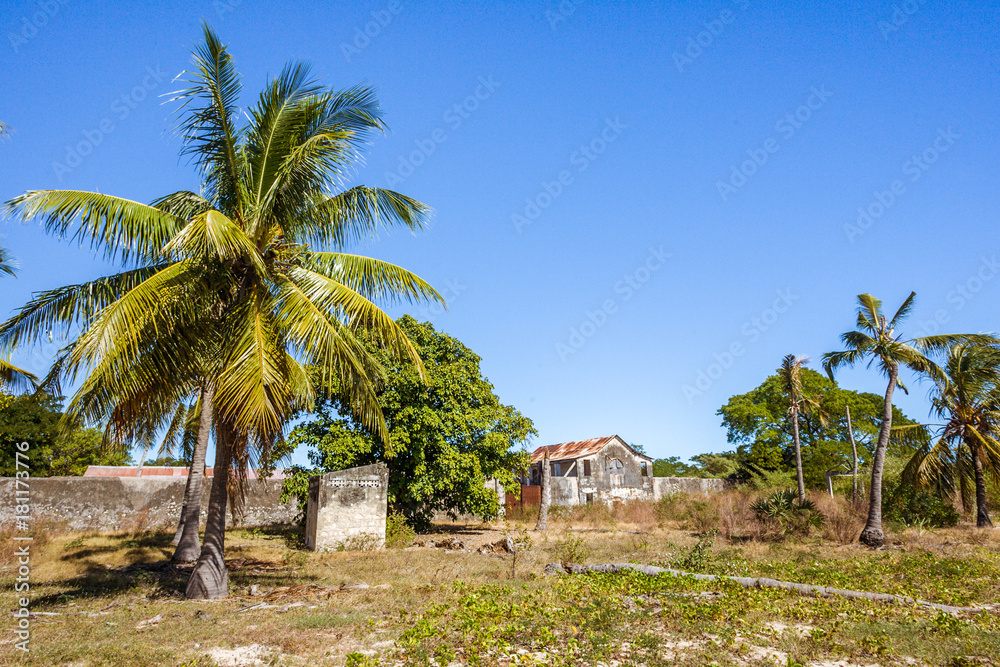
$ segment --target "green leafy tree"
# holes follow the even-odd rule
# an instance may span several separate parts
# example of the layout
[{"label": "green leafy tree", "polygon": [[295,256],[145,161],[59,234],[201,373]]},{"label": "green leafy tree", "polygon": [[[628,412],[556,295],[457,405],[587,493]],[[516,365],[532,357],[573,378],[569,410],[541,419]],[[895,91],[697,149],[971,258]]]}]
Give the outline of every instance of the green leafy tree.
[{"label": "green leafy tree", "polygon": [[0,393],[0,476],[11,477],[16,474],[15,444],[29,442],[28,459],[31,476],[37,477],[82,475],[89,465],[127,465],[132,462],[127,453],[110,450],[103,446],[103,435],[99,430],[85,427],[78,423],[64,423],[60,399],[42,392],[19,396]]},{"label": "green leafy tree", "polygon": [[308,447],[313,470],[302,470],[285,487],[302,497],[308,475],[383,462],[389,467],[389,501],[392,509],[403,513],[414,527],[425,530],[435,512],[468,513],[486,518],[495,517],[499,510],[497,495],[484,486],[488,479],[496,479],[509,493],[520,490],[516,472],[527,467],[527,453],[513,449],[537,434],[531,421],[511,406],[501,404],[490,383],[481,374],[479,357],[457,339],[435,330],[429,323],[419,323],[408,315],[398,319],[399,326],[415,344],[428,372],[426,384],[412,365],[393,360],[369,340],[369,351],[388,367],[387,383],[378,391],[378,401],[389,427],[389,437],[384,442],[361,420],[351,414],[349,395],[336,391],[319,395],[315,408],[316,416],[290,433],[289,445]]},{"label": "green leafy tree", "polygon": [[696,476],[710,478],[719,478],[724,479],[732,477],[737,473],[739,467],[736,452],[732,451],[717,453],[706,453],[695,455],[690,458],[699,474]]},{"label": "green leafy tree", "polygon": [[890,319],[882,313],[882,301],[868,294],[858,295],[857,329],[842,334],[841,339],[847,349],[823,354],[823,366],[832,380],[835,369],[867,361],[870,366],[873,362],[888,381],[883,403],[883,415],[873,457],[868,519],[859,539],[861,543],[874,548],[882,546],[886,540],[882,529],[882,474],[893,421],[892,395],[897,385],[906,393],[906,387],[898,380],[901,366],[936,380],[943,378],[942,370],[925,354],[945,350],[955,343],[964,341],[989,343],[989,337],[970,335],[939,335],[905,340],[897,328],[912,310],[916,293],[912,292]]},{"label": "green leafy tree", "polygon": [[172,457],[170,456],[162,456],[154,459],[148,460],[144,463],[144,466],[157,467],[157,466],[170,467],[189,467],[191,463],[189,459]]},{"label": "green leafy tree", "polygon": [[[231,481],[237,498],[244,487],[246,469],[257,460],[269,466],[283,442],[283,427],[296,411],[312,403],[317,390],[341,388],[358,419],[378,437],[387,440],[389,432],[374,393],[384,367],[361,342],[360,335],[370,335],[386,358],[412,361],[419,375],[423,370],[412,342],[372,300],[444,300],[423,280],[398,266],[341,251],[350,243],[391,225],[418,230],[428,211],[425,205],[395,192],[363,186],[338,191],[371,133],[385,130],[374,91],[363,86],[336,92],[316,84],[305,65],[291,63],[267,86],[246,114],[238,106],[243,87],[231,56],[207,25],[204,44],[195,50],[193,68],[176,100],[181,101],[179,127],[187,154],[202,174],[201,194],[182,190],[147,205],[99,193],[71,191],[33,191],[8,202],[8,212],[43,222],[48,231],[89,241],[111,260],[141,266],[98,281],[42,294],[0,329],[0,349],[35,340],[47,329],[78,324],[83,332],[60,362],[66,374],[87,376],[68,408],[93,424],[106,420],[127,434],[133,417],[146,430],[150,415],[169,420],[177,403],[201,389],[201,438],[214,430],[216,451],[205,538],[186,592],[192,599],[228,596],[228,573],[224,560],[225,520]],[[307,364],[320,369],[312,377],[305,371]],[[314,252],[312,244],[332,249]]]},{"label": "green leafy tree", "polygon": [[[851,409],[854,435],[861,449],[860,455],[863,465],[871,460],[881,420],[882,396],[844,389],[822,374],[809,368],[801,368],[799,374],[802,395],[813,397],[815,408],[799,415],[799,435],[803,444],[801,451],[804,483],[808,489],[824,486],[826,471],[849,468],[853,460],[846,410]],[[718,411],[729,442],[737,446],[736,452],[718,464],[732,466],[737,477],[746,480],[754,473],[794,470],[794,428],[788,409],[788,395],[780,374],[776,373],[750,392],[731,397]],[[894,406],[894,418],[898,424],[915,424]],[[901,444],[893,449],[901,456],[909,457],[915,449]]]},{"label": "green leafy tree", "polygon": [[978,528],[992,528],[987,501],[987,476],[995,483],[1000,482],[1000,350],[993,346],[957,344],[950,348],[943,368],[945,376],[936,379],[932,395],[932,410],[943,422],[938,427],[933,441],[911,427],[895,428],[892,436],[927,443],[918,450],[904,470],[903,481],[918,487],[931,486],[940,491],[953,492],[957,485],[965,508],[974,505],[968,493],[970,485],[974,488]]},{"label": "green leafy tree", "polygon": [[692,477],[699,476],[699,469],[695,466],[684,463],[680,458],[676,456],[654,459],[652,466],[653,477]]}]

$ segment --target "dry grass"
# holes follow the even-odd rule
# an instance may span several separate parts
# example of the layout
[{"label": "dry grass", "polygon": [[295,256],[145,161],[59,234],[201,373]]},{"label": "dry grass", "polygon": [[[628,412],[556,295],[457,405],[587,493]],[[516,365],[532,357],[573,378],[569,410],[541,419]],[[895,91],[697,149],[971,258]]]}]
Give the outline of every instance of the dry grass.
[{"label": "dry grass", "polygon": [[[704,571],[740,574],[783,574],[810,581],[870,558],[886,592],[897,592],[892,559],[923,552],[961,563],[1000,553],[1000,531],[978,531],[967,526],[919,533],[909,530],[893,536],[894,550],[872,553],[853,543],[859,511],[842,502],[814,496],[829,519],[825,528],[805,538],[775,542],[760,541],[760,529],[748,508],[756,494],[734,491],[707,497],[675,497],[657,504],[636,502],[553,511],[546,534],[533,533],[534,513],[510,516],[506,525],[438,524],[435,539],[453,537],[465,543],[464,551],[414,547],[372,552],[313,553],[301,550],[301,533],[284,530],[232,530],[227,537],[227,558],[231,571],[231,599],[210,603],[187,602],[180,597],[187,575],[166,567],[172,531],[109,534],[61,532],[52,527],[40,533],[32,549],[32,611],[55,614],[32,619],[32,651],[25,659],[15,655],[10,641],[0,645],[0,664],[99,666],[177,665],[207,667],[227,658],[218,651],[260,646],[262,664],[299,665],[343,665],[354,652],[390,654],[398,637],[438,604],[454,604],[454,591],[506,583],[527,595],[552,595],[553,580],[539,576],[547,563],[559,561],[673,563],[690,558],[703,534],[718,526],[718,538],[705,554]],[[476,548],[526,527],[534,544],[521,558],[512,579],[509,556],[477,553]],[[795,601],[759,618],[794,625],[812,602]],[[1000,584],[978,579],[969,595],[1000,596]],[[775,638],[770,645],[794,654],[803,639]],[[703,641],[700,619],[679,639]],[[715,647],[711,656],[691,660],[731,660],[730,649]],[[9,589],[13,578],[8,555],[0,582]],[[137,630],[137,624],[159,616],[160,620]],[[827,565],[814,573],[815,563]]]}]

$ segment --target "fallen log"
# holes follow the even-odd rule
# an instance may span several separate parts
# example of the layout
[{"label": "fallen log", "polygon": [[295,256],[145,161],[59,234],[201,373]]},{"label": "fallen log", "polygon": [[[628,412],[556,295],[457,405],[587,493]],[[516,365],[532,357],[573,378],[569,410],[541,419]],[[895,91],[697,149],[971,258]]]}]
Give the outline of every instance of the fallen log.
[{"label": "fallen log", "polygon": [[618,573],[629,570],[652,576],[663,574],[690,577],[702,581],[726,580],[735,582],[747,588],[776,588],[811,596],[830,597],[837,596],[850,599],[860,599],[898,604],[915,605],[927,607],[951,614],[985,612],[987,608],[975,607],[962,607],[940,604],[909,597],[889,594],[857,591],[783,581],[762,577],[742,577],[692,573],[666,568],[628,563],[616,563],[587,565],[551,563],[545,567],[546,574],[581,574],[589,572],[608,573]]}]

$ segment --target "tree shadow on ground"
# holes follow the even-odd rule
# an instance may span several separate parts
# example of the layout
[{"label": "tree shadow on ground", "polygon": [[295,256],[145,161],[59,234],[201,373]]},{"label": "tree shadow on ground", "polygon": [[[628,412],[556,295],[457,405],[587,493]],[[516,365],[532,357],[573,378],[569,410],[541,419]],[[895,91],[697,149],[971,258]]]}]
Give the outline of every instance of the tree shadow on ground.
[{"label": "tree shadow on ground", "polygon": [[436,524],[421,534],[429,535],[436,534],[459,535],[481,535],[489,529],[478,523],[474,524],[462,523],[449,523],[447,524]]}]

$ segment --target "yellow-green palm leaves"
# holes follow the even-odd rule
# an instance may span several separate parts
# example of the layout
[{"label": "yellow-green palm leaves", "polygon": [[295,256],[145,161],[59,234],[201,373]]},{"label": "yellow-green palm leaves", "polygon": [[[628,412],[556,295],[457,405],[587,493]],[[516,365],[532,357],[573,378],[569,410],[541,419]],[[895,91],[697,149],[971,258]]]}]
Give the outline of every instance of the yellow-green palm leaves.
[{"label": "yellow-green palm leaves", "polygon": [[[316,364],[327,382],[337,378],[354,388],[355,408],[379,434],[386,431],[373,396],[380,369],[356,338],[360,331],[373,332],[386,347],[420,365],[414,347],[375,301],[441,299],[429,284],[399,266],[342,252],[345,245],[390,225],[418,229],[429,209],[398,193],[360,186],[336,193],[369,133],[384,129],[374,92],[364,87],[333,92],[313,82],[305,65],[288,66],[265,90],[245,118],[236,104],[243,89],[229,53],[209,29],[196,53],[186,88],[177,93],[184,150],[203,174],[202,194],[177,192],[148,205],[107,195],[74,191],[32,191],[8,203],[8,211],[26,219],[41,218],[48,230],[91,244],[108,259],[139,267],[99,281],[40,294],[0,330],[0,347],[20,344],[57,325],[77,324],[82,332],[63,363],[66,373],[86,372],[84,386],[70,405],[92,419],[107,416],[124,401],[149,400],[157,379],[174,378],[189,394],[207,355],[215,363],[216,413],[252,442],[271,443],[295,409],[310,404],[314,389],[303,366]],[[308,243],[323,243],[324,252],[312,252]],[[212,336],[212,346],[197,342],[198,336]],[[175,392],[165,404],[177,405]]]}]

